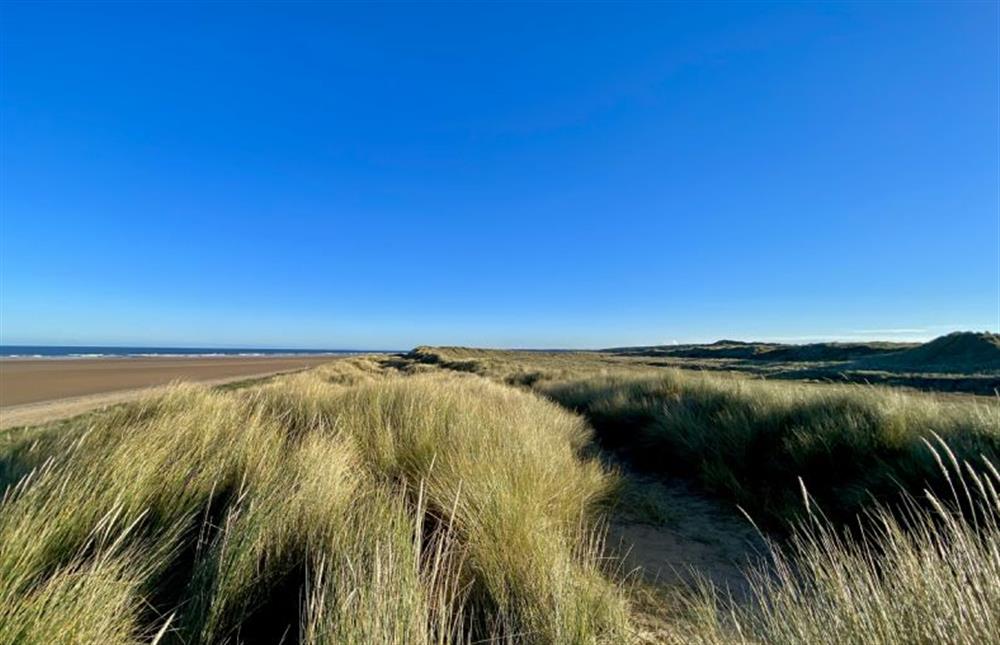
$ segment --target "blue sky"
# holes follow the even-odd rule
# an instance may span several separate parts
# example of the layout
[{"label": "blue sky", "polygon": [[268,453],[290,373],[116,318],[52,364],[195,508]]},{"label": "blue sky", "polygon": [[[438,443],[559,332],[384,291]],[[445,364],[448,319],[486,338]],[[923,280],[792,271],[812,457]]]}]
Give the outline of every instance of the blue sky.
[{"label": "blue sky", "polygon": [[1000,254],[997,3],[568,4],[13,4],[0,8],[0,154],[0,343],[402,348],[420,344],[585,347],[718,339],[927,338],[950,330],[1000,328]]}]

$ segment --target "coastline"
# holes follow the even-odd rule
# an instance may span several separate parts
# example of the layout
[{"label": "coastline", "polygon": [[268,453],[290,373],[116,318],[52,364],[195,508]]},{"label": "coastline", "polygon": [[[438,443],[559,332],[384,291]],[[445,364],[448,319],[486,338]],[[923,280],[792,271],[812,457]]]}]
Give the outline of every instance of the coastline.
[{"label": "coastline", "polygon": [[292,356],[149,357],[65,358],[0,358],[0,429],[31,423],[37,423],[84,412],[91,409],[137,397],[150,389],[180,380],[217,384],[299,370],[338,360],[338,355],[300,355]]}]

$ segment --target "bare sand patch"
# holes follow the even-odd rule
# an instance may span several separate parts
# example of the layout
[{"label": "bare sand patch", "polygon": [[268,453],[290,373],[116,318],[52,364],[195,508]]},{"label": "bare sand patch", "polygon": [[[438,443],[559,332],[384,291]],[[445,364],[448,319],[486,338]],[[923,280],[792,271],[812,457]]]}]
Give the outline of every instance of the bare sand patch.
[{"label": "bare sand patch", "polygon": [[[656,523],[645,523],[629,517],[619,517],[609,525],[608,544],[624,561],[626,568],[638,572],[646,582],[662,586],[691,585],[699,575],[714,585],[738,595],[746,594],[744,568],[767,554],[767,545],[748,519],[739,514],[735,507],[696,492],[689,484],[678,479],[660,479],[655,482],[655,494],[660,498],[657,502],[669,511],[669,518]],[[632,475],[640,485],[653,486],[652,479]]]}]

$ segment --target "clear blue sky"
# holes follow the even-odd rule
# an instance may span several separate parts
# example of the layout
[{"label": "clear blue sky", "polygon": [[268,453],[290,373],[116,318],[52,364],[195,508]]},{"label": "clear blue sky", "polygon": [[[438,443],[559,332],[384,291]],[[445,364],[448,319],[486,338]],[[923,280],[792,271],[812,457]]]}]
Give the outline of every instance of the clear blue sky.
[{"label": "clear blue sky", "polygon": [[555,4],[70,4],[5,2],[2,7],[2,220],[0,224],[0,342],[17,343],[406,348],[420,343],[579,347],[739,338],[924,338],[955,329],[998,329],[1000,277],[997,3]]}]

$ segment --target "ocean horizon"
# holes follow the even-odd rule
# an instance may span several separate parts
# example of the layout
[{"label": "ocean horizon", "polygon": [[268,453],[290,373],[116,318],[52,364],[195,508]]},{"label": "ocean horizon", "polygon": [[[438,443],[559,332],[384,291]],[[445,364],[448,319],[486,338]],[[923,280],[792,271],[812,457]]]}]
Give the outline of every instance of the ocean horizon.
[{"label": "ocean horizon", "polygon": [[255,348],[181,347],[133,346],[75,346],[53,345],[0,345],[0,358],[128,358],[157,357],[223,357],[286,356],[345,355],[388,352],[397,350],[344,349]]}]

